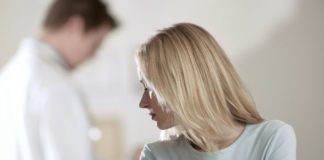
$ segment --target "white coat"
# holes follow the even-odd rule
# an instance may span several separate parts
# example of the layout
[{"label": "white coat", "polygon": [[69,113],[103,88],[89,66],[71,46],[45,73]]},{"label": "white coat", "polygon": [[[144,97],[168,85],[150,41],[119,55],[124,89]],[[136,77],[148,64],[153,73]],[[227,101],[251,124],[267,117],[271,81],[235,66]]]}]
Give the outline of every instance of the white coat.
[{"label": "white coat", "polygon": [[55,50],[48,45],[34,38],[30,38],[23,41],[17,52],[13,58],[3,69],[0,76],[0,160],[92,160],[93,156],[91,142],[88,137],[88,130],[90,126],[89,120],[85,111],[83,99],[71,80],[69,71],[63,60]]}]

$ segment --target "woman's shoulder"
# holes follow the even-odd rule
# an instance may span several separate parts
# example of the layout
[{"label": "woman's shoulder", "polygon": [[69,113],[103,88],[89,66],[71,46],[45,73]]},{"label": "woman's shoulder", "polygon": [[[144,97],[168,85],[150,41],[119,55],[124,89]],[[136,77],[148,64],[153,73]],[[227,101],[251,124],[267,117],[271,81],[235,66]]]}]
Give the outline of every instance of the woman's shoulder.
[{"label": "woman's shoulder", "polygon": [[[249,125],[251,132],[250,130],[251,135],[255,135],[250,138],[254,138],[256,144],[260,147],[258,148],[262,150],[267,154],[263,154],[268,158],[265,159],[287,159],[292,160],[296,159],[296,136],[294,130],[292,126],[282,121],[278,120],[269,120],[258,124]],[[264,146],[262,147],[259,146]]]},{"label": "woman's shoulder", "polygon": [[276,146],[284,144],[284,143],[290,146],[295,146],[296,142],[296,138],[294,130],[292,126],[282,121],[278,120],[269,120],[256,124],[248,124],[247,127],[249,134],[245,134],[249,137],[253,139],[256,139],[258,143],[261,143],[265,145],[269,145]]},{"label": "woman's shoulder", "polygon": [[276,133],[281,132],[293,131],[293,127],[290,125],[280,120],[267,120],[260,123],[254,124],[248,124],[247,127],[251,130],[255,132],[259,132],[263,134],[265,134],[272,135]]},{"label": "woman's shoulder", "polygon": [[278,120],[267,120],[262,122],[254,124],[247,124],[245,129],[240,138],[237,144],[234,148],[238,150],[245,150],[246,153],[251,153],[250,157],[259,157],[257,159],[267,159],[265,160],[274,159],[283,159],[279,157],[285,157],[285,159],[293,160],[295,155],[296,145],[296,137],[292,126],[282,121]]},{"label": "woman's shoulder", "polygon": [[144,146],[151,150],[165,151],[179,149],[183,147],[184,147],[185,139],[183,137],[179,137],[179,138],[172,140],[157,141],[150,143],[149,143]]},{"label": "woman's shoulder", "polygon": [[142,150],[141,159],[153,159],[157,158],[162,159],[173,159],[179,156],[177,153],[184,153],[186,150],[186,146],[184,138],[180,137],[174,140],[158,141],[146,144]]}]

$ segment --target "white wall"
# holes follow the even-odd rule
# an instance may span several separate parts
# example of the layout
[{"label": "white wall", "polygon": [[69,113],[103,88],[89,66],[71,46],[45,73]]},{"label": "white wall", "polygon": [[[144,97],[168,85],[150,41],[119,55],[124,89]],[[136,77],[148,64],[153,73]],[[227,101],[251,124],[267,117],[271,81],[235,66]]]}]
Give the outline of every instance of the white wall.
[{"label": "white wall", "polygon": [[[324,101],[324,62],[324,30],[324,1],[316,0],[311,1],[303,0],[274,0],[270,1],[262,0],[247,0],[243,1],[229,0],[166,0],[162,1],[156,0],[110,0],[111,7],[121,21],[121,28],[107,39],[98,56],[86,64],[75,73],[75,78],[82,86],[89,98],[93,110],[97,115],[121,118],[123,126],[125,143],[125,153],[129,154],[135,145],[157,139],[159,135],[154,123],[150,121],[147,111],[141,111],[137,106],[140,96],[141,88],[138,84],[133,55],[140,43],[146,39],[158,29],[174,23],[187,21],[196,23],[208,29],[216,38],[227,52],[254,97],[260,111],[267,119],[281,119],[294,126],[298,140],[298,159],[321,159],[324,155],[321,146],[324,142],[321,136],[324,135],[324,119],[321,115],[324,111],[323,107]],[[0,0],[0,64],[6,61],[12,54],[21,38],[26,35],[37,31],[42,14],[46,8],[48,1],[41,0],[9,1]]]}]

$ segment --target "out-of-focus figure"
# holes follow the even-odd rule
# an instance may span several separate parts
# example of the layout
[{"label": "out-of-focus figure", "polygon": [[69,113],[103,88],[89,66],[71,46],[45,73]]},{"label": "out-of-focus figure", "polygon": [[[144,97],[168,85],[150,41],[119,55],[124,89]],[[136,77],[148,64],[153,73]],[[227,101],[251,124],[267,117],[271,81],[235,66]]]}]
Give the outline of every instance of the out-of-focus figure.
[{"label": "out-of-focus figure", "polygon": [[91,146],[91,142],[88,137],[89,130],[91,126],[86,110],[86,106],[80,93],[73,82],[70,78],[70,72],[77,67],[83,62],[93,56],[106,35],[114,29],[117,25],[115,20],[109,13],[104,3],[99,0],[55,0],[51,6],[45,18],[42,31],[37,37],[29,38],[24,40],[11,61],[2,70],[0,82],[0,160],[89,160],[94,159]]}]

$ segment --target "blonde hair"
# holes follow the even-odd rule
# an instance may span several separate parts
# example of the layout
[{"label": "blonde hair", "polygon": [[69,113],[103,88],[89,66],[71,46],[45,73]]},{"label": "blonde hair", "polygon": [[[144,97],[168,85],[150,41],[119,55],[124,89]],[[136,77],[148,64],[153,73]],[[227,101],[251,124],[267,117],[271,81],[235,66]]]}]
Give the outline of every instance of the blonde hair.
[{"label": "blonde hair", "polygon": [[209,141],[216,137],[223,137],[225,136],[220,127],[226,127],[233,128],[235,122],[247,124],[250,123],[260,123],[263,119],[255,109],[255,105],[251,97],[243,85],[233,66],[222,49],[213,37],[204,29],[196,25],[188,23],[179,23],[171,27],[163,29],[142,46],[136,56],[139,71],[142,77],[149,85],[156,94],[160,104],[173,112],[177,126],[178,132],[186,138],[191,141],[205,151],[215,151],[218,147]]}]

